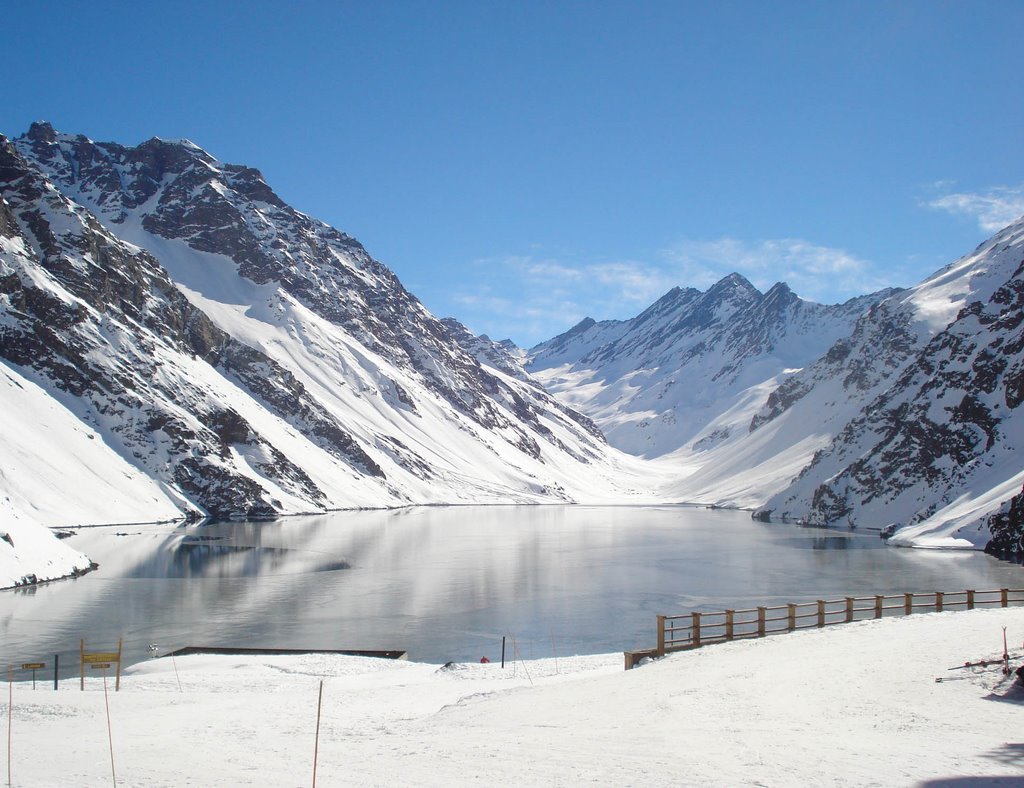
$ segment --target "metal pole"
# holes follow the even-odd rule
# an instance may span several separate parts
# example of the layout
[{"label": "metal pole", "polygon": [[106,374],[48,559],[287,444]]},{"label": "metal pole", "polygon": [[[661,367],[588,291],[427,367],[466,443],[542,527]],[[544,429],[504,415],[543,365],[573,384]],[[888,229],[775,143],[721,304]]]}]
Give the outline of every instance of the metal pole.
[{"label": "metal pole", "polygon": [[506,643],[506,636],[502,637],[501,662],[502,669],[504,669],[505,665]]},{"label": "metal pole", "polygon": [[58,680],[59,658],[59,654],[54,654],[54,690],[57,691],[58,689]]}]

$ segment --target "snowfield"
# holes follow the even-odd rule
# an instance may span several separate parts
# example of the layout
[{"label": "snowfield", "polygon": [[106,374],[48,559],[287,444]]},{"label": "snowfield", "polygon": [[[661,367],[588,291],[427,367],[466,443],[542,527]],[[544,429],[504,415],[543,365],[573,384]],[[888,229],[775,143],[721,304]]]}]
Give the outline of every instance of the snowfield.
[{"label": "snowfield", "polygon": [[[499,664],[431,665],[329,655],[281,657],[196,656],[154,660],[129,668],[116,695],[110,679],[109,707],[117,785],[158,786],[207,785],[303,786],[312,784],[318,690],[323,679],[323,702],[316,781],[318,785],[598,785],[925,786],[1024,785],[1024,745],[1020,732],[1024,687],[1003,677],[999,665],[950,671],[965,662],[1000,657],[1006,626],[1013,668],[1023,662],[1024,608],[929,614],[857,623],[683,652],[624,673],[620,654]],[[13,786],[110,785],[112,778],[102,678],[91,677],[82,693],[76,681],[64,682],[59,692],[21,680],[14,683],[10,736]]]}]

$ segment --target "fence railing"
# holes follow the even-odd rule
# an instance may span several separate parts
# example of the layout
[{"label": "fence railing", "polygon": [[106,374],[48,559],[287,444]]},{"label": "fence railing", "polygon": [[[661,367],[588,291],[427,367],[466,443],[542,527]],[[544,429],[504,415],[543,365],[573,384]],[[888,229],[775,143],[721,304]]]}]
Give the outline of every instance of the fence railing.
[{"label": "fence railing", "polygon": [[628,671],[644,656],[663,656],[667,653],[698,648],[715,643],[747,638],[758,638],[774,634],[896,615],[909,615],[916,612],[989,607],[1006,607],[1012,604],[1024,604],[1024,589],[970,590],[853,597],[732,610],[657,616],[657,646],[653,649],[625,653],[625,664]]}]

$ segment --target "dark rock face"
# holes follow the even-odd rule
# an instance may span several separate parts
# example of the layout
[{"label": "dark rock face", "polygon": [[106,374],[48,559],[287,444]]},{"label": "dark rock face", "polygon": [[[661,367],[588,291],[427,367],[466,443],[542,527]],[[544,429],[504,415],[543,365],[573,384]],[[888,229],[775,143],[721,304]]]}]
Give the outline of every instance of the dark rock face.
[{"label": "dark rock face", "polygon": [[1005,504],[1002,510],[991,517],[988,522],[988,526],[993,538],[985,548],[986,552],[998,555],[1024,556],[1024,489]]},{"label": "dark rock face", "polygon": [[[989,455],[1010,451],[1015,448],[1005,443],[1000,425],[1013,409],[1006,400],[1005,369],[1023,362],[1019,347],[1012,355],[1006,351],[1021,342],[1019,326],[1021,278],[1019,271],[986,305],[971,304],[950,327],[933,338],[889,389],[873,402],[862,418],[853,421],[838,437],[832,451],[840,452],[855,444],[859,452],[867,442],[872,448],[817,490],[810,514],[815,521],[833,522],[847,516],[853,500],[892,499],[917,486],[937,493],[933,501],[948,501],[961,489],[975,463],[984,463]],[[911,523],[931,514],[934,502],[911,517]],[[1006,327],[1017,322],[1017,332]]]}]

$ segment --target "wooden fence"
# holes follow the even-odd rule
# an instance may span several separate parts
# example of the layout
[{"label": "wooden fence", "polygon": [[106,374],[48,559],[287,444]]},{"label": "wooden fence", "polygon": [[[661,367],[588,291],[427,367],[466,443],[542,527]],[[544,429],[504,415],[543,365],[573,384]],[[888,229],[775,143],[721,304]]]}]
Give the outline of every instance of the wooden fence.
[{"label": "wooden fence", "polygon": [[1002,589],[995,590],[917,593],[855,597],[734,610],[657,616],[657,648],[625,653],[625,668],[630,669],[645,656],[663,656],[667,653],[698,648],[715,643],[747,638],[758,638],[780,633],[895,615],[908,615],[917,612],[988,607],[1006,607],[1012,604],[1024,604],[1024,589]]}]

